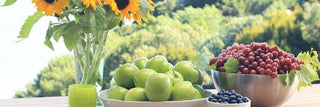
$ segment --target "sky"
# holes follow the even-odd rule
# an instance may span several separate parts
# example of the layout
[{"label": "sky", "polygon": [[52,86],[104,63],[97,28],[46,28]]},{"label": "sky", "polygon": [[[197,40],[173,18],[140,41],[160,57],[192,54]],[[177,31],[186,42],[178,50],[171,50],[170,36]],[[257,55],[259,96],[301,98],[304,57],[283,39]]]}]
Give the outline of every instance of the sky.
[{"label": "sky", "polygon": [[[36,12],[36,8],[34,4],[30,2],[33,0],[18,0],[15,4],[5,7],[0,7],[0,86],[0,99],[4,99],[13,98],[15,90],[23,90],[25,86],[28,82],[32,82],[36,77],[37,73],[39,73],[41,69],[47,65],[50,60],[59,56],[66,54],[73,54],[67,50],[64,45],[63,40],[61,40],[57,43],[54,43],[55,51],[53,51],[47,47],[43,44],[45,36],[49,21],[55,19],[47,16],[41,18],[34,26],[31,31],[29,37],[18,43],[15,42],[20,40],[17,37],[19,33],[20,29],[24,22],[26,18]],[[0,0],[0,4],[3,4],[5,0]]]}]

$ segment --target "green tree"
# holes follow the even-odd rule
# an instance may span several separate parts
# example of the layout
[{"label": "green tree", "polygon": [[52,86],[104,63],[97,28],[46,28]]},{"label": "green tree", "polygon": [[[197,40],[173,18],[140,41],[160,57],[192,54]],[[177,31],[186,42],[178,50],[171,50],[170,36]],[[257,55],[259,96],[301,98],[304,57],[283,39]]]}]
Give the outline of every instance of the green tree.
[{"label": "green tree", "polygon": [[314,3],[312,4],[306,3],[305,6],[306,13],[304,18],[305,18],[304,22],[302,24],[302,28],[301,26],[302,31],[303,39],[313,46],[315,46],[312,48],[316,48],[318,51],[320,48],[320,4],[318,3]]},{"label": "green tree", "polygon": [[245,27],[241,33],[237,34],[236,39],[237,42],[244,43],[249,43],[253,41],[260,42],[267,42],[272,45],[278,45],[278,46],[286,51],[293,53],[296,55],[301,51],[306,51],[310,49],[311,47],[312,46],[302,39],[301,23],[303,19],[303,13],[302,9],[298,6],[296,6],[294,11],[290,13],[289,13],[285,10],[281,10],[274,12],[271,16],[266,18],[262,23],[255,23],[251,26],[249,26]]},{"label": "green tree", "polygon": [[[134,24],[131,26],[123,26],[110,32],[108,37],[107,44],[107,56],[105,60],[104,75],[104,83],[107,83],[111,78],[110,73],[118,68],[120,64],[128,63],[138,57],[147,57],[149,58],[155,55],[163,55],[167,57],[168,61],[174,64],[180,61],[185,60],[191,60],[197,53],[201,53],[205,54],[208,58],[214,55],[209,51],[216,51],[220,50],[225,46],[219,34],[220,25],[223,21],[223,17],[220,11],[214,6],[207,6],[203,8],[198,8],[188,7],[183,10],[179,10],[173,13],[172,12],[172,16],[166,15],[162,15],[155,17],[150,17],[149,22],[138,26]],[[104,84],[103,88],[108,88],[109,84]],[[206,15],[211,14],[213,15]]]},{"label": "green tree", "polygon": [[70,55],[64,55],[66,56],[62,56],[50,61],[47,67],[43,68],[34,81],[26,85],[26,90],[24,91],[16,91],[15,93],[15,97],[19,98],[30,97],[35,97],[56,96],[66,96],[67,94],[69,85],[75,83],[75,73],[73,57]]}]

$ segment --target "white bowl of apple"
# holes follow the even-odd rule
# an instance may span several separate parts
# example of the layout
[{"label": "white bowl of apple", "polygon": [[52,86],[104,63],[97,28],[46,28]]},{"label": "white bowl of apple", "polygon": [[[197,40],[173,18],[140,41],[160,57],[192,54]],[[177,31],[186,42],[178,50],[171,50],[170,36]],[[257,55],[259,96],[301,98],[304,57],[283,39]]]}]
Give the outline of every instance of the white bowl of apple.
[{"label": "white bowl of apple", "polygon": [[132,63],[125,64],[119,67],[119,68],[115,73],[111,83],[111,88],[101,91],[98,95],[103,102],[106,107],[204,107],[206,104],[207,97],[211,96],[211,92],[204,91],[201,85],[203,83],[203,79],[202,72],[194,66],[191,62],[187,61],[183,61],[178,63],[174,66],[168,62],[166,58],[162,56],[155,56],[151,59],[143,58],[139,58],[135,59]]}]

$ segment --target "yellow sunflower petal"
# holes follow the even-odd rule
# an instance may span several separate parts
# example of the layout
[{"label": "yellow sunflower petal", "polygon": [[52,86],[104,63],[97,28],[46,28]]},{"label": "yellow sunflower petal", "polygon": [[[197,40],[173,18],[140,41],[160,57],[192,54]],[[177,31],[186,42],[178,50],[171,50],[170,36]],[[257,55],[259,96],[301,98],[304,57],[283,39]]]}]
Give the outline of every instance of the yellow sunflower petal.
[{"label": "yellow sunflower petal", "polygon": [[[129,19],[133,18],[138,24],[141,24],[143,20],[147,22],[149,20],[146,18],[141,16],[141,14],[139,12],[140,0],[130,0],[124,1],[108,0],[104,0],[106,5],[109,5],[116,15],[121,14],[121,19],[119,20],[123,21],[125,17],[126,18]],[[117,4],[117,2],[123,4],[127,4],[123,9],[123,5],[119,7],[121,8],[120,10]],[[151,6],[149,6],[150,10],[154,10],[155,9]],[[149,3],[152,4],[153,4],[152,0],[148,0]],[[128,2],[129,3],[124,3],[124,2]]]},{"label": "yellow sunflower petal", "polygon": [[56,13],[60,15],[63,9],[69,5],[68,2],[68,0],[58,0],[54,2],[50,2],[52,3],[45,1],[47,0],[32,0],[32,3],[35,3],[37,7],[37,11],[44,11],[46,15],[53,15],[53,13]]},{"label": "yellow sunflower petal", "polygon": [[102,7],[103,5],[101,1],[102,0],[82,0],[82,3],[88,8],[90,5],[94,11],[95,9],[96,11],[96,4],[97,4]]}]

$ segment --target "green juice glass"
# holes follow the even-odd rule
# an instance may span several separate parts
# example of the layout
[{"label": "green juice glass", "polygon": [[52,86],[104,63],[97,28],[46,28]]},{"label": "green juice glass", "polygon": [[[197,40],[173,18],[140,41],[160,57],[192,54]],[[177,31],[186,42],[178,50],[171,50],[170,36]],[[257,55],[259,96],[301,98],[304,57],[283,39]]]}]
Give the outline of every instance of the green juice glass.
[{"label": "green juice glass", "polygon": [[97,95],[96,91],[96,87],[94,85],[82,84],[72,84],[74,85],[70,85],[69,88],[68,97],[69,107],[96,107]]}]

